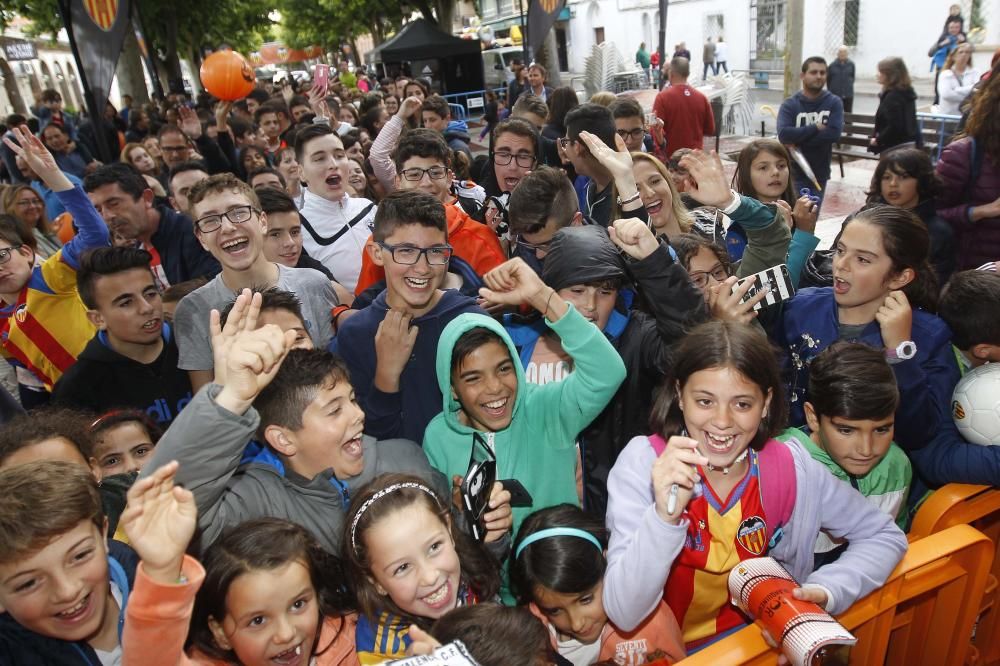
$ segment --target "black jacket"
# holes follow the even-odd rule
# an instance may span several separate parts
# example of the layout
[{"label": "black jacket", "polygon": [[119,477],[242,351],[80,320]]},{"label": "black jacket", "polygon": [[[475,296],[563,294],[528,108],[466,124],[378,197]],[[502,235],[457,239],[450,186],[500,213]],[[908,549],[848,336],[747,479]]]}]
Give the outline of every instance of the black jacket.
[{"label": "black jacket", "polygon": [[[9,614],[3,613],[0,617],[0,664],[14,666],[100,666],[101,662],[93,648],[85,642],[68,642],[36,633],[18,624]],[[109,580],[113,580],[122,592],[125,601],[119,618],[123,621],[128,596],[134,585],[135,571],[139,561],[138,555],[127,545],[108,539]]]},{"label": "black jacket", "polygon": [[[694,326],[708,319],[703,296],[692,284],[686,270],[673,260],[666,245],[662,245],[645,260],[628,262],[624,268],[635,284],[649,311],[629,310],[621,300],[604,331],[624,361],[627,372],[626,378],[608,405],[580,435],[583,461],[584,505],[588,512],[603,517],[606,512],[608,475],[619,454],[633,437],[649,434],[649,414],[659,388],[670,366],[673,346]],[[574,247],[564,254],[568,269],[584,267],[592,271],[594,257],[581,247]],[[561,264],[558,251],[554,244],[545,262],[546,281],[551,280],[553,259]],[[519,349],[531,339],[511,332],[512,338]]]},{"label": "black jacket", "polygon": [[855,74],[855,63],[849,59],[843,63],[838,59],[833,59],[828,66],[828,80],[827,87],[830,92],[843,99],[854,98]]},{"label": "black jacket", "polygon": [[164,332],[165,345],[160,355],[152,364],[143,364],[121,355],[108,346],[105,333],[100,332],[93,337],[79,356],[77,362],[62,376],[53,389],[53,403],[100,414],[115,408],[134,408],[145,412],[166,428],[193,397],[188,373],[178,368],[178,350],[169,328],[165,325]]},{"label": "black jacket", "polygon": [[210,280],[221,271],[221,267],[213,256],[202,247],[195,235],[192,221],[187,215],[178,212],[167,206],[159,206],[155,209],[161,215],[158,228],[151,238],[151,243],[160,256],[162,267],[171,286],[200,276]]},{"label": "black jacket", "polygon": [[880,93],[880,103],[875,116],[874,137],[877,141],[871,152],[879,153],[901,144],[915,142],[918,146],[922,145],[916,117],[916,103],[917,95],[911,87],[903,90],[891,89]]}]

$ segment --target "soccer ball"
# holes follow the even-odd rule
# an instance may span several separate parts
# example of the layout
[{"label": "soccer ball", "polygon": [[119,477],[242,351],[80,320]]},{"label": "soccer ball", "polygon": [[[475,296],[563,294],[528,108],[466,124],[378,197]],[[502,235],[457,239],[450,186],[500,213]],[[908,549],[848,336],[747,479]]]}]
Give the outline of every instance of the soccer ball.
[{"label": "soccer ball", "polygon": [[1000,445],[1000,362],[981,366],[970,371],[961,379],[954,390],[951,405],[953,418],[958,429],[964,438],[970,442],[983,445]]}]

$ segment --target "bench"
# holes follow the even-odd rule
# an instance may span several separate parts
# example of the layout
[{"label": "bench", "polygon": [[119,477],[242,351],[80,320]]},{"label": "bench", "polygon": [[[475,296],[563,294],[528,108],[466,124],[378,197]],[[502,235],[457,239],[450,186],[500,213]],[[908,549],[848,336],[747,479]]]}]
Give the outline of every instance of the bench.
[{"label": "bench", "polygon": [[[868,152],[869,141],[874,131],[875,115],[844,113],[844,124],[840,140],[834,146],[833,155],[837,157],[841,178],[844,178],[844,158],[855,159],[880,160],[880,155]],[[918,129],[923,142],[923,148],[931,157],[933,163],[937,162],[943,148],[950,140],[960,120],[960,116],[928,113],[917,113]]]}]

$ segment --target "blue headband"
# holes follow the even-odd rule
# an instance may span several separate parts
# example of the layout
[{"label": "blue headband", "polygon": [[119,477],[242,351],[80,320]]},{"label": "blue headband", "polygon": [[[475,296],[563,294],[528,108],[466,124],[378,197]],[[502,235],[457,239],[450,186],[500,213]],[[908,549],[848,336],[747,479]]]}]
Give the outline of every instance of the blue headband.
[{"label": "blue headband", "polygon": [[552,528],[544,529],[534,533],[525,538],[519,545],[515,554],[515,559],[517,559],[527,546],[538,541],[551,537],[562,536],[574,537],[584,539],[593,544],[597,549],[603,553],[603,547],[595,536],[588,532],[577,528],[567,527]]}]

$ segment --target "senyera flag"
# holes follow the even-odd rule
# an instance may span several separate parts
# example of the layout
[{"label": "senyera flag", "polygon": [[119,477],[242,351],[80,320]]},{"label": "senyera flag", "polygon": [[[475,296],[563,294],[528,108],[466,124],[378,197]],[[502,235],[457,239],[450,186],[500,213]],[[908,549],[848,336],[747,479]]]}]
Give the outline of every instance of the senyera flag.
[{"label": "senyera flag", "polygon": [[527,24],[527,39],[532,55],[536,54],[541,47],[548,33],[551,29],[565,4],[565,0],[532,0],[529,8]]}]

